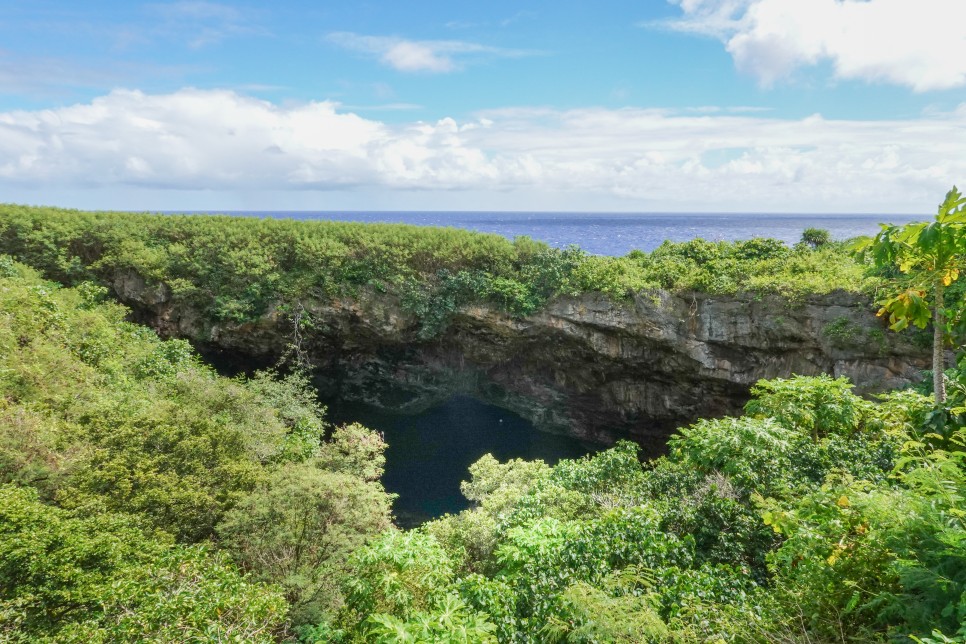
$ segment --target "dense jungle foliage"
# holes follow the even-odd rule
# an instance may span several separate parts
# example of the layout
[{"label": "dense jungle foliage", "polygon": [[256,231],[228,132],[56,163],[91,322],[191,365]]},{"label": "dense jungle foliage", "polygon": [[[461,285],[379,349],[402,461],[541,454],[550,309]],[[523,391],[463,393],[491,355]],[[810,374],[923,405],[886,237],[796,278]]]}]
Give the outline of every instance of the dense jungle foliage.
[{"label": "dense jungle foliage", "polygon": [[320,620],[341,608],[344,596],[336,581],[347,570],[349,555],[390,525],[390,498],[379,483],[384,445],[378,436],[358,425],[330,428],[302,378],[262,373],[247,381],[222,378],[199,362],[189,345],[181,340],[160,341],[152,330],[125,322],[126,309],[104,300],[104,289],[87,282],[71,290],[40,279],[33,270],[0,255],[0,641],[28,642],[207,641],[278,641],[293,622]]},{"label": "dense jungle foliage", "polygon": [[[597,290],[617,299],[651,289],[778,293],[794,298],[839,288],[870,291],[887,284],[904,287],[903,268],[859,263],[821,231],[808,231],[793,249],[764,238],[732,243],[694,241],[615,259],[457,230],[401,226],[96,213],[2,205],[0,216],[0,275],[0,642],[763,642],[966,642],[966,361],[946,373],[947,396],[938,406],[924,391],[900,390],[871,400],[856,396],[845,379],[797,377],[758,382],[742,417],[698,421],[672,436],[667,456],[642,464],[635,444],[623,442],[594,456],[548,464],[483,457],[471,467],[461,490],[473,507],[405,532],[392,525],[392,498],[381,485],[385,445],[378,435],[356,424],[332,427],[300,372],[228,379],[204,365],[185,341],[162,339],[127,320],[129,312],[108,298],[113,278],[127,271],[162,284],[216,320],[241,322],[304,297],[352,296],[364,289],[400,298],[432,336],[460,304],[486,301],[517,315],[532,313],[552,297]],[[949,279],[945,333],[956,333],[962,280]]]},{"label": "dense jungle foliage", "polygon": [[853,394],[848,381],[826,377],[760,381],[743,417],[699,421],[673,436],[668,456],[642,465],[632,443],[558,465],[484,457],[471,467],[462,491],[474,507],[405,532],[391,525],[391,499],[379,483],[384,445],[377,435],[357,425],[330,428],[302,378],[264,373],[247,380],[222,378],[202,364],[183,340],[160,341],[151,331],[124,321],[125,309],[105,300],[105,290],[89,281],[69,289],[44,280],[34,270],[3,256],[0,272],[0,640],[13,642],[234,641],[373,642],[785,642],[966,641],[966,374],[950,371],[950,398],[942,410],[916,391],[897,391],[870,402]]},{"label": "dense jungle foliage", "polygon": [[511,242],[500,236],[450,228],[430,228],[405,225],[282,220],[218,216],[180,216],[76,211],[0,204],[0,251],[18,257],[50,278],[69,285],[95,279],[108,286],[116,276],[133,272],[153,283],[166,283],[175,299],[182,299],[214,321],[240,323],[259,317],[272,305],[291,306],[304,299],[352,295],[363,289],[396,296],[419,321],[423,338],[437,334],[460,305],[485,301],[520,316],[535,312],[554,296],[599,292],[618,298],[657,288],[722,293],[745,291],[800,297],[839,289],[872,291],[879,282],[823,231],[815,231],[792,249],[777,240],[758,238],[746,241],[666,243],[651,253],[635,251],[624,257],[592,256],[575,247],[555,249],[526,237]]}]

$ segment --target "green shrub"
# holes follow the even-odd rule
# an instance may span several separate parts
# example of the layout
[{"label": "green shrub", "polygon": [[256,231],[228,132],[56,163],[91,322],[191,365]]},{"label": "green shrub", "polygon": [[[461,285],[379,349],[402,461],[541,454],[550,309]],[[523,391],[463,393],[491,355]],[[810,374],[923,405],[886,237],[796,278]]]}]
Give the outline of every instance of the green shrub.
[{"label": "green shrub", "polygon": [[372,626],[379,630],[391,622],[384,619],[371,620],[373,616],[382,615],[406,622],[437,614],[449,600],[449,591],[454,580],[452,563],[433,537],[419,532],[402,532],[391,530],[354,553],[349,562],[349,573],[344,579],[346,605],[341,619],[350,633],[367,641],[366,636]]},{"label": "green shrub", "polygon": [[365,641],[381,644],[395,644],[401,642],[431,642],[441,644],[496,644],[496,626],[487,620],[483,614],[470,611],[460,598],[454,595],[446,595],[432,612],[416,612],[405,620],[391,615],[377,614],[370,618]]},{"label": "green shrub", "polygon": [[852,393],[852,385],[845,376],[836,379],[824,375],[815,377],[801,377],[759,381],[751,390],[752,398],[744,409],[750,416],[761,418],[772,418],[788,429],[808,432],[816,443],[822,437],[833,435],[850,435],[856,431],[868,406],[864,400]]},{"label": "green shrub", "polygon": [[257,579],[280,585],[292,607],[291,620],[297,625],[332,619],[343,602],[337,581],[344,575],[349,556],[369,539],[390,526],[389,498],[380,484],[366,481],[359,477],[320,469],[311,463],[284,466],[270,476],[263,486],[239,502],[225,516],[217,528],[223,547],[232,553],[237,563]]},{"label": "green shrub", "polygon": [[193,641],[224,639],[269,643],[284,627],[286,603],[273,587],[250,582],[233,569],[224,557],[203,548],[177,546],[142,531],[136,520],[117,514],[74,515],[41,503],[32,491],[6,486],[0,487],[0,634],[10,635],[11,641],[92,642]]}]

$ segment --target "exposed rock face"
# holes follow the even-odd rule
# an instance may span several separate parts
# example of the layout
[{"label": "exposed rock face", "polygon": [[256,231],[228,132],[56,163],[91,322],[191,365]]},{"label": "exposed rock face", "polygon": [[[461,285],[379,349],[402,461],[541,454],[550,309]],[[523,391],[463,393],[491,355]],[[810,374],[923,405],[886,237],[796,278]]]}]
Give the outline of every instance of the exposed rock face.
[{"label": "exposed rock face", "polygon": [[[839,292],[796,303],[774,296],[714,296],[698,293],[641,295],[620,304],[597,294],[557,299],[537,315],[518,320],[485,305],[462,308],[442,335],[429,341],[417,340],[417,324],[392,297],[366,292],[356,298],[302,302],[314,325],[302,343],[316,369],[316,382],[324,396],[361,401],[398,411],[420,411],[456,393],[465,393],[520,413],[542,429],[604,441],[627,435],[658,452],[671,429],[696,418],[736,413],[747,399],[749,386],[761,378],[824,374],[848,376],[862,393],[870,393],[909,384],[929,365],[929,352],[884,329],[866,297]],[[164,285],[150,287],[136,276],[122,275],[113,284],[120,299],[164,335],[189,338],[205,349],[240,355],[246,360],[270,362],[293,340],[291,317],[271,311],[256,323],[220,327],[172,301]]]}]

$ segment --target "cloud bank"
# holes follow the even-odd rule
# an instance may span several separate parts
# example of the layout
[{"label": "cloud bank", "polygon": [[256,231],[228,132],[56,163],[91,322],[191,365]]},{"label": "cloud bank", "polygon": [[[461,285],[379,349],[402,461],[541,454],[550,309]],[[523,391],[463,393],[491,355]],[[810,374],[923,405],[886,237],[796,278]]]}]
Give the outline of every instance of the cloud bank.
[{"label": "cloud bank", "polygon": [[955,111],[906,120],[838,121],[815,116],[794,120],[730,111],[677,112],[649,109],[508,109],[486,112],[462,124],[448,117],[432,123],[389,124],[347,112],[331,101],[282,106],[229,91],[185,89],[171,94],[153,95],[121,89],[88,103],[56,109],[0,113],[0,187],[47,194],[64,188],[247,191],[351,191],[504,193],[533,207],[532,194],[573,195],[583,200],[627,203],[626,209],[765,210],[791,212],[923,212],[954,182],[966,180],[966,103]]},{"label": "cloud bank", "polygon": [[682,8],[683,18],[665,24],[676,30],[708,35],[721,39],[739,69],[753,74],[766,86],[788,76],[797,69],[829,62],[838,78],[890,83],[908,87],[918,92],[956,88],[966,86],[966,2],[960,0],[780,0],[669,0]]}]

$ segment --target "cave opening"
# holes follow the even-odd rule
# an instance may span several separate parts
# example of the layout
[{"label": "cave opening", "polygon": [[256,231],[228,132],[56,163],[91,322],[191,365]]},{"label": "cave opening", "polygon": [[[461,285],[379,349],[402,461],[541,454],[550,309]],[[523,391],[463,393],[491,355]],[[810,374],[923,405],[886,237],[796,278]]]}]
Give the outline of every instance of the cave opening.
[{"label": "cave opening", "polygon": [[330,420],[335,423],[358,422],[381,433],[388,445],[386,453],[386,470],[383,481],[388,491],[398,495],[394,508],[398,523],[404,527],[412,527],[447,513],[456,513],[469,507],[471,503],[460,493],[460,482],[469,479],[468,467],[487,453],[502,462],[510,459],[543,460],[551,465],[564,458],[575,458],[604,449],[604,445],[580,440],[574,437],[540,431],[529,421],[511,412],[466,395],[454,395],[438,405],[415,414],[403,414],[356,403],[341,401],[327,401]]}]

